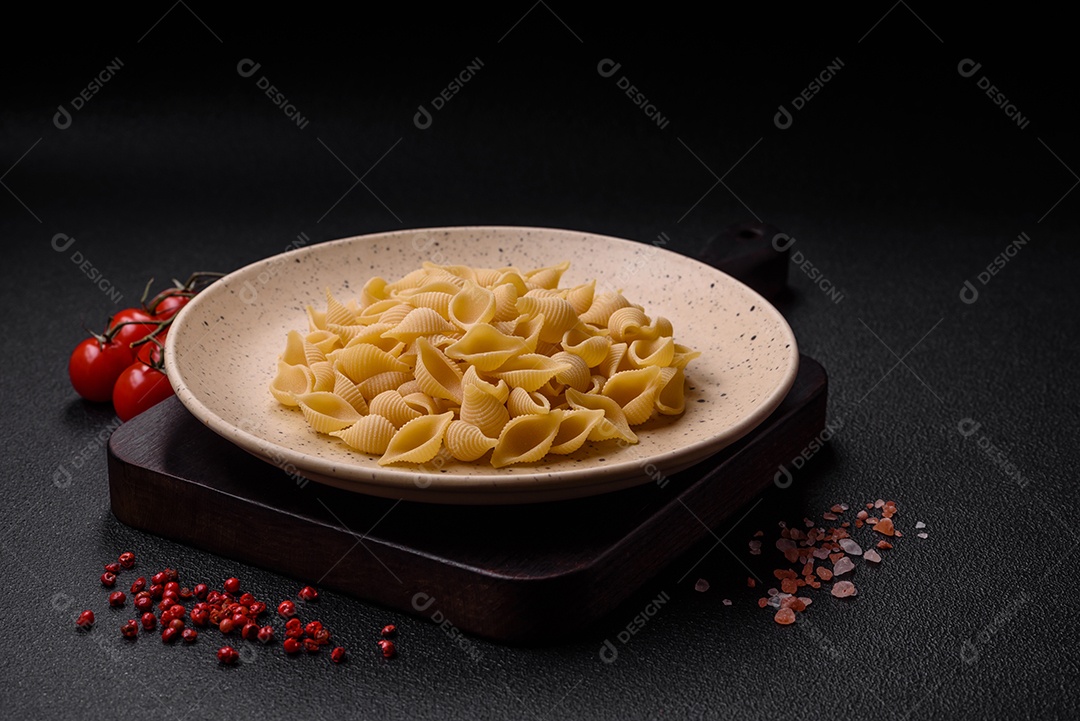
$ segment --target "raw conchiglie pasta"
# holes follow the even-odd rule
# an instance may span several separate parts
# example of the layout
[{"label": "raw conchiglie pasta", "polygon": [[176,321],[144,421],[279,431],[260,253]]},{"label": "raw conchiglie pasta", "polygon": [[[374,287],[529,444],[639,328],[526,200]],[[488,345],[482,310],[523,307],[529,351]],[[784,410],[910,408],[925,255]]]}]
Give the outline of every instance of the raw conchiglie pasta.
[{"label": "raw conchiglie pasta", "polygon": [[502,430],[491,459],[492,465],[498,468],[513,464],[540,460],[546,455],[557,433],[563,412],[556,411],[551,413],[536,415],[525,415],[512,419]]},{"label": "raw conchiglie pasta", "polygon": [[452,411],[437,416],[421,416],[410,421],[400,428],[390,441],[384,454],[377,462],[382,465],[404,462],[415,463],[424,463],[435,457],[441,448],[446,430],[453,418]]},{"label": "raw conchiglie pasta", "polygon": [[315,382],[314,373],[305,365],[290,365],[283,360],[278,360],[277,374],[270,385],[270,392],[278,402],[290,406],[298,406],[296,396],[304,394],[312,390]]},{"label": "raw conchiglie pasta", "polygon": [[313,392],[296,396],[297,402],[310,426],[319,433],[327,433],[344,428],[356,422],[361,417],[360,413],[343,399],[329,392]]},{"label": "raw conchiglie pasta", "polygon": [[307,331],[289,331],[268,391],[282,406],[297,407],[313,431],[334,436],[356,452],[379,455],[379,465],[425,464],[441,453],[462,463],[487,462],[497,468],[583,452],[587,444],[638,443],[633,425],[648,429],[647,421],[658,415],[677,416],[686,410],[686,367],[700,353],[677,342],[671,322],[662,316],[651,317],[620,292],[596,292],[597,280],[559,287],[570,265],[565,261],[538,269],[486,268],[428,262],[392,283],[377,275],[363,283],[359,298],[347,299],[327,288],[325,309],[306,306]]},{"label": "raw conchiglie pasta", "polygon": [[477,460],[497,445],[497,439],[487,437],[479,428],[463,421],[455,420],[450,423],[446,431],[445,442],[447,450],[451,456],[458,460],[469,462]]},{"label": "raw conchiglie pasta", "polygon": [[383,454],[386,450],[390,441],[397,431],[391,422],[382,416],[371,414],[360,418],[357,422],[345,429],[331,432],[330,435],[338,437],[350,446],[361,452],[371,454]]}]

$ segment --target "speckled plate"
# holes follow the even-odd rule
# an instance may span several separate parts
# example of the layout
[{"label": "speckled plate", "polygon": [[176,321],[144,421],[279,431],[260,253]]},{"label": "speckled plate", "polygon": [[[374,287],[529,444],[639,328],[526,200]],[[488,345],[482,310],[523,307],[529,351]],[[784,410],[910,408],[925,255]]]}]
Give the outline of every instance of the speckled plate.
[{"label": "speckled plate", "polygon": [[[541,502],[594,495],[655,481],[708,457],[752,430],[777,407],[795,380],[798,362],[797,344],[790,328],[779,312],[753,290],[712,267],[658,247],[585,232],[525,227],[463,227],[408,230],[355,237],[294,249],[237,270],[203,291],[177,317],[166,341],[165,365],[181,403],[207,426],[236,445],[291,474],[341,488],[380,496],[438,503],[487,504]],[[588,444],[570,456],[552,456],[540,462],[495,469],[485,460],[474,463],[450,462],[443,466],[379,467],[376,457],[356,452],[337,439],[312,432],[299,411],[279,405],[267,391],[289,329],[307,330],[306,305],[324,308],[326,287],[341,301],[357,296],[366,279],[376,274],[393,281],[427,262],[488,267],[517,266],[524,270],[554,264],[566,259],[572,262],[560,285],[575,285],[596,277],[598,290],[619,288],[651,316],[663,315],[672,321],[676,340],[703,352],[687,369],[687,403],[684,415],[655,419],[635,428],[641,442],[623,447],[614,441]]]}]

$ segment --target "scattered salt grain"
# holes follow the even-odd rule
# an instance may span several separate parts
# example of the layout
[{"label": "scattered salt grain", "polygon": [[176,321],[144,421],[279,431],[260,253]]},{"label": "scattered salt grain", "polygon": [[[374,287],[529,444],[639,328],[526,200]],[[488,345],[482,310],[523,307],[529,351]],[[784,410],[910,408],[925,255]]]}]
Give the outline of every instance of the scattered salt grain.
[{"label": "scattered salt grain", "polygon": [[845,556],[834,563],[833,570],[833,576],[842,575],[853,570],[854,568],[854,564],[849,557]]},{"label": "scattered salt grain", "polygon": [[782,625],[789,625],[795,622],[795,612],[789,608],[780,608],[774,617],[775,622]]},{"label": "scattered salt grain", "polygon": [[921,521],[917,521],[915,525],[916,530],[917,529],[922,529],[926,527],[925,523]]},{"label": "scattered salt grain", "polygon": [[832,586],[831,593],[834,597],[843,598],[857,595],[857,590],[853,583],[846,581],[839,581]]},{"label": "scattered salt grain", "polygon": [[846,505],[838,504],[834,504],[830,509],[832,513],[837,514],[842,513],[847,507]]},{"label": "scattered salt grain", "polygon": [[829,512],[824,512],[822,516],[824,520],[834,521],[838,519],[838,516],[833,513]]},{"label": "scattered salt grain", "polygon": [[727,606],[731,606],[733,602],[729,599],[724,598],[726,599],[722,599],[722,601],[723,605]]},{"label": "scattered salt grain", "polygon": [[696,591],[701,592],[705,592],[709,589],[710,585],[708,581],[702,578],[699,578],[696,583],[694,587]]},{"label": "scattered salt grain", "polygon": [[861,547],[856,542],[849,538],[840,538],[838,542],[845,552],[852,555],[862,555],[863,551]]},{"label": "scattered salt grain", "polygon": [[886,502],[882,499],[877,499],[874,503],[874,508],[875,508],[879,509],[884,507]]},{"label": "scattered salt grain", "polygon": [[767,591],[767,595],[771,597],[776,595],[779,594],[779,590],[774,587],[773,588],[769,588]]},{"label": "scattered salt grain", "polygon": [[922,539],[926,539],[928,538],[928,534],[924,532],[921,532],[917,534],[918,537]]},{"label": "scattered salt grain", "polygon": [[879,553],[872,549],[868,549],[863,556],[866,561],[874,563],[880,563],[882,559]]},{"label": "scattered salt grain", "polygon": [[829,551],[825,548],[815,548],[812,553],[813,557],[819,560],[822,560],[829,557]]}]

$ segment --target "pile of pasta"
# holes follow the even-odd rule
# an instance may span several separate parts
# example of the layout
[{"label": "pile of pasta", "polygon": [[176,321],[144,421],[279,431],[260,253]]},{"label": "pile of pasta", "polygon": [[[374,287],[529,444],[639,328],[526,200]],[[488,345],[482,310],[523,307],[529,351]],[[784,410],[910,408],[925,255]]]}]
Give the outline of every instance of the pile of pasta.
[{"label": "pile of pasta", "polygon": [[366,281],[359,298],[342,304],[328,289],[326,310],[307,308],[309,332],[290,331],[269,391],[279,403],[299,408],[314,431],[336,437],[361,453],[380,455],[379,464],[425,464],[443,452],[462,462],[477,461],[491,451],[490,464],[495,467],[539,461],[549,454],[571,454],[588,441],[617,440],[627,444],[639,441],[633,429],[657,414],[678,415],[685,410],[685,367],[699,353],[675,342],[671,323],[663,317],[651,318],[619,292],[596,292],[596,281],[561,289],[559,283],[570,262],[565,263],[523,272],[514,267],[484,268],[429,263],[392,283],[378,276]]}]

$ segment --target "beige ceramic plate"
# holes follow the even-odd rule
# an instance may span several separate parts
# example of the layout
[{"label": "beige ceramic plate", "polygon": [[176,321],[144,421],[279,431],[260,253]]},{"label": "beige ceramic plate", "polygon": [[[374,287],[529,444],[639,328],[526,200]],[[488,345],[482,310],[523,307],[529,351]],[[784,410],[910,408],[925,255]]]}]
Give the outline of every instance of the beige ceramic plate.
[{"label": "beige ceramic plate", "polygon": [[[753,290],[712,267],[658,247],[590,233],[551,229],[506,227],[465,227],[409,230],[354,237],[292,250],[237,270],[200,293],[177,318],[168,336],[165,358],[168,374],[181,402],[207,426],[236,445],[294,475],[351,490],[381,496],[439,503],[525,503],[589,496],[658,480],[709,456],[748,433],[776,408],[794,382],[798,361],[797,342],[782,315]],[[663,315],[672,321],[677,341],[703,352],[687,369],[687,406],[683,416],[661,418],[636,427],[641,442],[621,448],[616,442],[590,443],[570,456],[554,456],[535,464],[495,469],[485,460],[474,463],[448,462],[444,467],[379,467],[376,457],[352,451],[340,440],[311,431],[300,412],[280,405],[267,392],[289,329],[307,329],[306,305],[324,308],[326,287],[341,301],[356,297],[365,281],[375,274],[394,281],[427,261],[488,267],[517,266],[523,270],[555,264],[565,259],[572,262],[561,283],[562,287],[598,278],[597,290],[620,288],[650,316]]]}]

